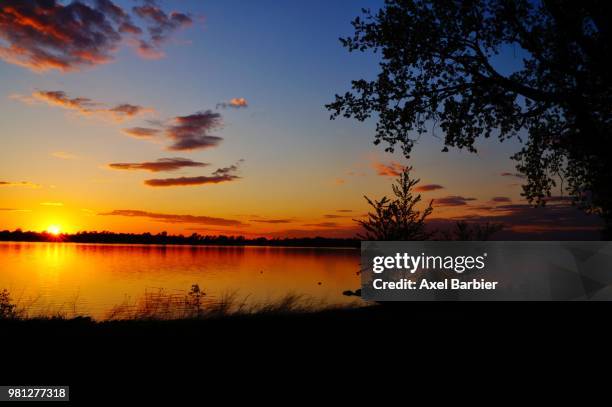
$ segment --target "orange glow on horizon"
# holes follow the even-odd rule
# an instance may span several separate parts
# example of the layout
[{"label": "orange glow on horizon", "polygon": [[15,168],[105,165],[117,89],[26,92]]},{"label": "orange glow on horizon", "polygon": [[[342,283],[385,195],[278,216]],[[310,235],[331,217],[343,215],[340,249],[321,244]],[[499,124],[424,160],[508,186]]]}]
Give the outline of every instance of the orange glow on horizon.
[{"label": "orange glow on horizon", "polygon": [[51,234],[56,236],[60,235],[61,231],[61,227],[57,225],[51,225],[47,228],[47,232]]}]

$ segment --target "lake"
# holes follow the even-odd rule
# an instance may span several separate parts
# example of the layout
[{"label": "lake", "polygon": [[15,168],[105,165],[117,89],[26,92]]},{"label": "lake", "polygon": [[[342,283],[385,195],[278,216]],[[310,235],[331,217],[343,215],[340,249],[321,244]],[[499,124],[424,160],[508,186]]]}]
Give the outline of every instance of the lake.
[{"label": "lake", "polygon": [[133,304],[146,293],[159,292],[181,295],[186,294],[193,284],[198,284],[210,300],[232,293],[242,300],[254,304],[278,299],[289,293],[302,295],[314,301],[332,305],[353,302],[356,298],[343,296],[342,291],[359,289],[359,250],[348,248],[297,248],[241,246],[177,246],[0,242],[0,289],[8,289],[14,302],[26,307],[31,314],[41,313],[45,314],[62,313],[69,315],[88,315],[98,319],[106,319],[110,310],[121,304]]}]

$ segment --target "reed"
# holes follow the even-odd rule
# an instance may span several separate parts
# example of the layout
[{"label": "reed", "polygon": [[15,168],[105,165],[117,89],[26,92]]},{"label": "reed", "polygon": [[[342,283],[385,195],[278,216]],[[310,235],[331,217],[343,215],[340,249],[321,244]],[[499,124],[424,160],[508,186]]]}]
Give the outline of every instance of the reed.
[{"label": "reed", "polygon": [[[239,296],[237,292],[227,292],[216,298],[211,298],[197,285],[193,285],[189,291],[172,291],[164,289],[145,291],[144,295],[133,302],[127,300],[111,308],[101,321],[135,321],[158,320],[198,320],[221,319],[231,317],[249,316],[305,314],[334,309],[354,308],[357,304],[341,305],[331,305],[304,295],[289,293],[279,298],[259,302],[249,301],[249,296]],[[13,302],[8,290],[0,290],[0,319],[9,320],[72,319],[80,318],[94,320],[90,317],[77,311],[77,298],[70,304],[62,304],[56,307],[50,306],[44,307],[37,303],[38,298],[27,302]]]}]

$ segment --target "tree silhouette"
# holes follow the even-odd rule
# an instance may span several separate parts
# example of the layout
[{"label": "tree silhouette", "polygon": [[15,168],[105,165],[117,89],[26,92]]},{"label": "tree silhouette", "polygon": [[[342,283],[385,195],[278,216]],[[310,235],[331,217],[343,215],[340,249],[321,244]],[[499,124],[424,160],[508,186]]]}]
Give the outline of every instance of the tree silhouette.
[{"label": "tree silhouette", "polygon": [[[387,142],[386,151],[393,151],[398,142],[407,158],[419,136],[440,127],[444,134],[444,152],[450,146],[475,152],[474,142],[478,137],[496,135],[501,141],[518,136],[523,146],[513,157],[517,162],[517,169],[527,177],[522,193],[532,204],[543,205],[560,178],[578,206],[603,217],[608,234],[612,232],[612,62],[611,38],[612,3],[602,0],[569,1],[497,0],[448,1],[386,0],[384,7],[375,14],[364,8],[364,16],[353,20],[354,36],[340,40],[349,51],[372,51],[381,54],[380,71],[375,80],[354,80],[351,90],[326,106],[332,113],[332,119],[341,115],[362,121],[377,116],[375,143]],[[494,56],[511,50],[522,59],[522,64],[512,72],[500,68]]]},{"label": "tree silhouette", "polygon": [[410,177],[411,167],[405,167],[392,187],[395,199],[391,200],[385,196],[378,201],[372,200],[365,195],[365,198],[374,211],[369,213],[366,220],[355,220],[365,229],[365,233],[357,236],[364,240],[425,240],[429,238],[429,234],[425,230],[425,219],[433,212],[432,201],[423,212],[416,209],[417,204],[421,201],[421,194],[413,195],[412,188],[421,181]]}]

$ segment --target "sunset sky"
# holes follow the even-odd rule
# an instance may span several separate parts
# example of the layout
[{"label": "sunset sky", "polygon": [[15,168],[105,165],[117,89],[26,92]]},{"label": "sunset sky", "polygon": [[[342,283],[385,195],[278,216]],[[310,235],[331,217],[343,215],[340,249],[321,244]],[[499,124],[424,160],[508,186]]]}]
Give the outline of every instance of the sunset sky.
[{"label": "sunset sky", "polygon": [[[550,209],[530,209],[520,195],[522,181],[509,157],[520,148],[518,142],[481,141],[476,154],[454,150],[442,154],[441,134],[424,136],[409,161],[372,144],[375,120],[362,123],[344,119],[330,121],[325,105],[350,88],[350,80],[376,76],[378,56],[345,52],[337,38],[352,34],[351,20],[365,7],[376,9],[382,2],[361,0],[292,2],[272,1],[82,1],[30,1],[6,0],[0,6],[0,229],[44,230],[54,225],[69,233],[81,230],[106,230],[122,232],[237,234],[248,236],[353,236],[356,230],[354,221],[368,210],[363,194],[377,198],[390,192],[390,184],[401,165],[412,165],[425,199],[435,199],[434,219],[460,218],[503,221],[512,232],[591,233],[597,226],[597,218],[583,216],[561,200],[551,201]],[[502,71],[510,72],[520,61],[520,55],[509,51],[495,61]]]}]

